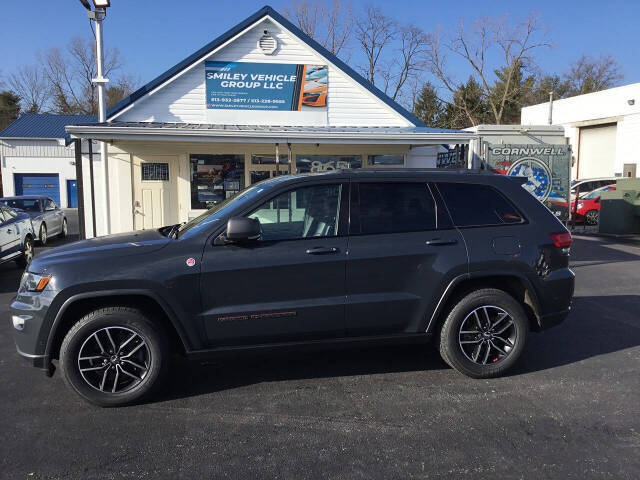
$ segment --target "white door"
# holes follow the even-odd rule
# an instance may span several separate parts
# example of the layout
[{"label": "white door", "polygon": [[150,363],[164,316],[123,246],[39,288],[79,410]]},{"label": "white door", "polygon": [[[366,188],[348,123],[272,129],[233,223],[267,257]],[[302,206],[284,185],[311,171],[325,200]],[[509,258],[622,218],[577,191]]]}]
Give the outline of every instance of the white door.
[{"label": "white door", "polygon": [[615,162],[616,154],[616,144],[617,124],[612,124],[584,127],[580,127],[579,160],[579,169],[577,178],[584,179],[602,177],[614,177]]},{"label": "white door", "polygon": [[178,164],[178,158],[174,156],[155,156],[151,157],[134,157],[133,172],[135,189],[133,210],[134,214],[134,229],[153,229],[172,224],[178,223],[178,210],[176,201],[177,195],[177,184],[176,179]]}]

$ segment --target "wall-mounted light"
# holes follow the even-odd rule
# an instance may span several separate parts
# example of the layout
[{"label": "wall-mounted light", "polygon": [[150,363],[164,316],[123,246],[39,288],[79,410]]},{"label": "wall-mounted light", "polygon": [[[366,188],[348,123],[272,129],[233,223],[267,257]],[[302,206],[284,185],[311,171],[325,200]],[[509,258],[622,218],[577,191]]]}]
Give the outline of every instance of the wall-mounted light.
[{"label": "wall-mounted light", "polygon": [[635,99],[631,99],[627,100],[628,105],[633,106],[635,103]]}]

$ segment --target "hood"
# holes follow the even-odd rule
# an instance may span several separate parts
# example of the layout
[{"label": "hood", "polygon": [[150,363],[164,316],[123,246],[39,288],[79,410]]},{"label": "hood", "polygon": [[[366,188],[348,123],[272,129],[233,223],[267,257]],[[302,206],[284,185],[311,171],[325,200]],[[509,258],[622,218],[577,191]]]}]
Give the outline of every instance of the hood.
[{"label": "hood", "polygon": [[160,249],[167,245],[171,240],[163,235],[157,230],[143,230],[98,237],[71,243],[39,253],[33,260],[32,264],[34,271],[44,263],[77,259],[89,259],[98,257],[138,255],[152,252]]}]

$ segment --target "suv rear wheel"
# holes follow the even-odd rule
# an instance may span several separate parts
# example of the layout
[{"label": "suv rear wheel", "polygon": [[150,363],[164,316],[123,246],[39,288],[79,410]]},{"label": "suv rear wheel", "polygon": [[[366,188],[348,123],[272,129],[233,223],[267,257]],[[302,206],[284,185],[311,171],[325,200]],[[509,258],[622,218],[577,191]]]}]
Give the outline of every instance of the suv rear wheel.
[{"label": "suv rear wheel", "polygon": [[60,365],[64,381],[80,395],[90,402],[100,406],[121,406],[139,401],[150,394],[160,383],[168,367],[169,353],[165,332],[150,321],[146,315],[139,310],[128,307],[106,307],[94,311],[86,315],[72,327],[63,340],[60,353]]},{"label": "suv rear wheel", "polygon": [[473,378],[490,378],[500,376],[515,364],[524,349],[529,328],[528,319],[522,306],[512,297],[503,291],[496,289],[483,289],[467,294],[450,311],[441,330],[440,343],[440,352],[443,359],[453,368],[463,374]]}]

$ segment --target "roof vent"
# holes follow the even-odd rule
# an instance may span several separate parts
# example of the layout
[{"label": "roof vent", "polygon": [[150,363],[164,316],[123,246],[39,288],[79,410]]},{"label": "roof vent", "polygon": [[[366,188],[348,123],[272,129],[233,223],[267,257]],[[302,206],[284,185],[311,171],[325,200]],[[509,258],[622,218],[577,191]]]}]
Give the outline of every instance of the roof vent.
[{"label": "roof vent", "polygon": [[260,38],[258,41],[258,46],[262,51],[266,55],[272,55],[277,48],[277,41],[274,37],[269,34],[268,30],[264,30],[264,34]]}]

